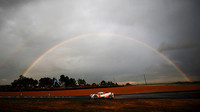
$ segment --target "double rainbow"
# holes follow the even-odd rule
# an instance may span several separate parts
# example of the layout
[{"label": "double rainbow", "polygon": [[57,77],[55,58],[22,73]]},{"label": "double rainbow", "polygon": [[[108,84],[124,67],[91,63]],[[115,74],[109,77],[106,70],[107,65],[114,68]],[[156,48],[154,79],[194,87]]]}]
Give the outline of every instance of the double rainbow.
[{"label": "double rainbow", "polygon": [[84,34],[69,38],[65,40],[60,42],[52,47],[46,51],[40,56],[27,68],[23,74],[23,76],[27,76],[27,75],[36,64],[40,62],[39,61],[51,52],[60,46],[61,46],[67,42],[71,41],[72,40],[77,38],[81,38],[94,35],[106,35],[117,36],[127,38],[133,40],[138,43],[150,49],[154,52],[162,57],[163,57],[163,59],[167,61],[169,63],[183,76],[186,81],[191,81],[191,80],[177,65],[169,58],[161,52],[160,51],[145,43],[141,41],[136,39],[129,36],[119,34],[111,33],[86,33],[88,34]]}]

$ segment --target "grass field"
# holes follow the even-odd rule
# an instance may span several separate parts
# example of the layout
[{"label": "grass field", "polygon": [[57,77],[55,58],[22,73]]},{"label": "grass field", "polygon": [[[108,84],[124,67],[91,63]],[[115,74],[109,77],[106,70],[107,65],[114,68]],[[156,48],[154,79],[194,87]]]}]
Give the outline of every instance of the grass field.
[{"label": "grass field", "polygon": [[61,101],[55,100],[1,100],[0,103],[0,111],[3,112],[23,112],[27,111],[32,112],[44,111],[49,112],[103,112],[133,112],[197,112],[199,111],[200,101],[199,99],[166,99],[162,100],[80,100],[82,101],[76,100],[65,100]]}]

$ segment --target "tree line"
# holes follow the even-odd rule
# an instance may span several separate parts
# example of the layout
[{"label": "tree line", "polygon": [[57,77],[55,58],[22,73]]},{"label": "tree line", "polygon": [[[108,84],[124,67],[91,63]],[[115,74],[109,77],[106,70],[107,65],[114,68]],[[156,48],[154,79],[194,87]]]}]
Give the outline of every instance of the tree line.
[{"label": "tree line", "polygon": [[44,77],[39,79],[39,81],[32,78],[25,77],[21,75],[20,75],[18,79],[13,81],[11,84],[11,87],[16,88],[45,88],[62,87],[72,87],[89,86],[118,86],[117,83],[113,83],[112,81],[108,81],[108,82],[103,80],[98,84],[96,83],[88,84],[85,80],[80,78],[77,80],[76,80],[73,78],[69,78],[69,77],[64,75],[60,75],[59,81],[55,78]]}]

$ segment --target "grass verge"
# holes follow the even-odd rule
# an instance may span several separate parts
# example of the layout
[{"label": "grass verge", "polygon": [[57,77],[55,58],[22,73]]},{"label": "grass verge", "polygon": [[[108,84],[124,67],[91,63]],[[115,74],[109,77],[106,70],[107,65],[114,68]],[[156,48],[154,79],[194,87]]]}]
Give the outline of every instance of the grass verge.
[{"label": "grass verge", "polygon": [[158,100],[82,100],[60,100],[62,101],[54,100],[1,100],[0,103],[0,111],[3,112],[11,112],[9,111],[16,112],[28,112],[26,111],[33,112],[39,111],[58,112],[109,112],[138,112],[195,112],[200,109],[199,108],[200,104],[200,99],[166,99],[160,100],[156,99]]}]

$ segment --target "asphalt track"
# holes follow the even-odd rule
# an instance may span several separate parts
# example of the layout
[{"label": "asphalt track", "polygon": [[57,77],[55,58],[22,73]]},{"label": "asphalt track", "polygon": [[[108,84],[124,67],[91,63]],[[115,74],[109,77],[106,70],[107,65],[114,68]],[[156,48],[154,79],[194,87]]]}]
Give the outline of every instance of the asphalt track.
[{"label": "asphalt track", "polygon": [[[131,100],[136,99],[200,99],[200,92],[199,90],[197,91],[186,91],[170,92],[164,92],[148,93],[143,93],[133,94],[129,94],[115,95],[115,98],[113,99],[118,100],[126,100],[133,99]],[[76,99],[86,99],[90,97],[88,96],[78,96],[80,97],[76,97]]]},{"label": "asphalt track", "polygon": [[115,95],[115,99],[120,99],[118,100],[123,99],[199,99],[200,97],[200,91],[184,91],[180,92],[181,91],[177,92],[168,92],[152,93],[147,93],[133,94],[119,95]]},{"label": "asphalt track", "polygon": [[[127,94],[115,95],[114,101],[115,100],[126,100],[147,99],[200,99],[200,91],[198,90],[196,91],[186,91],[170,92],[163,92],[149,93],[145,93],[131,94]],[[47,99],[52,100],[90,100],[89,95],[87,96],[77,96],[65,97],[67,96],[63,97],[59,97],[55,98],[57,97],[45,98],[27,98],[30,99],[44,99],[49,100]],[[28,99],[26,98],[0,98],[1,99]]]}]

